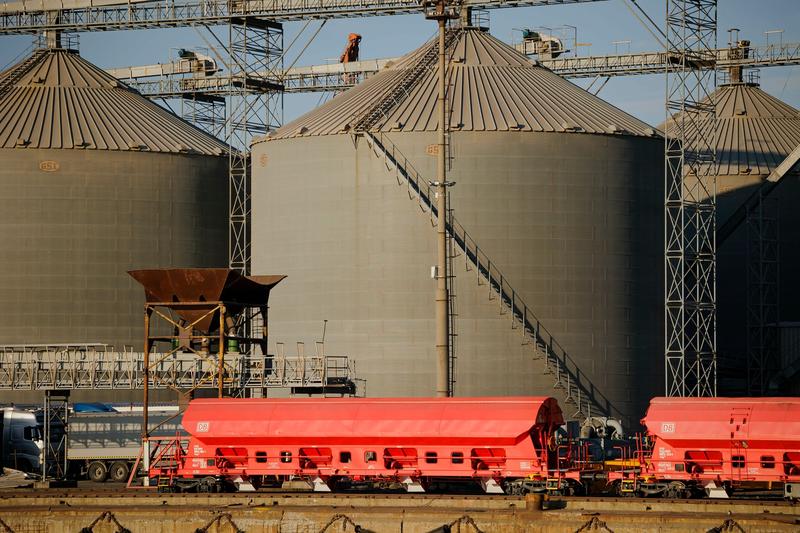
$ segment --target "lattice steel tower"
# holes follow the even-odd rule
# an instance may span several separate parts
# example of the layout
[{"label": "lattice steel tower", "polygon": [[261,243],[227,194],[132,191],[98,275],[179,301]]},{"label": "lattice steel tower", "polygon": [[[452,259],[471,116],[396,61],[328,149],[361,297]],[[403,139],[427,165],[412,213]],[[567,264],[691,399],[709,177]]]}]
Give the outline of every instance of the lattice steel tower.
[{"label": "lattice steel tower", "polygon": [[716,396],[716,221],[715,106],[711,96],[716,86],[715,53],[717,37],[717,0],[667,0],[667,52],[668,56],[666,104],[667,114],[674,127],[671,135],[665,137],[665,371],[667,396]]},{"label": "lattice steel tower", "polygon": [[230,77],[225,141],[233,148],[229,153],[229,267],[247,275],[250,271],[250,231],[249,227],[250,209],[250,143],[253,136],[265,134],[281,125],[283,109],[283,88],[278,81],[283,55],[283,33],[281,24],[260,18],[243,16],[239,18],[232,16],[229,26],[229,37],[227,49],[229,56],[228,68]]}]

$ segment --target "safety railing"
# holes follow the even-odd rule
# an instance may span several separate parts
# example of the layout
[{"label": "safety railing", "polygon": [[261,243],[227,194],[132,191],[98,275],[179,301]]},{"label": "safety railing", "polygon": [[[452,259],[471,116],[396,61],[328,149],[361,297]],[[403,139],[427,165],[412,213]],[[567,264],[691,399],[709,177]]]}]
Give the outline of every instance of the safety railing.
[{"label": "safety railing", "polygon": [[[0,390],[89,389],[142,389],[144,380],[144,353],[129,350],[119,351],[102,344],[71,345],[0,345]],[[225,369],[224,386],[232,388],[260,388],[323,387],[355,382],[355,369],[348,356],[328,356],[323,354],[303,355],[268,355],[227,353],[224,361]],[[218,368],[215,355],[177,352],[167,354],[152,352],[150,356],[150,386],[154,388],[215,388]]]}]

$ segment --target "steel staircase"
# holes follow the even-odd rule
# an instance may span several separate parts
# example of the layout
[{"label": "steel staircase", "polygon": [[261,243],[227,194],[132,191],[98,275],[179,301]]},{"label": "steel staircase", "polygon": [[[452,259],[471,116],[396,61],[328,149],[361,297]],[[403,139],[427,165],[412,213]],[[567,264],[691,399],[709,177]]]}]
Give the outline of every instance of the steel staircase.
[{"label": "steel staircase", "polygon": [[0,80],[0,97],[8,91],[26,74],[30,71],[33,66],[37,64],[42,57],[47,53],[47,49],[37,49],[26,59],[15,67],[6,72],[4,76]]},{"label": "steel staircase", "polygon": [[[447,227],[451,242],[463,253],[467,271],[475,269],[478,284],[489,286],[489,298],[498,300],[500,314],[510,316],[512,329],[519,330],[523,340],[522,344],[531,346],[535,358],[543,361],[543,373],[553,375],[554,388],[562,390],[566,403],[576,409],[572,417],[582,420],[590,416],[611,416],[621,418],[622,414],[593,384],[529,308],[494,263],[454,217],[451,210]],[[384,134],[364,132],[365,139],[376,156],[383,160],[389,170],[394,172],[399,186],[406,186],[409,198],[416,201],[423,212],[428,212],[434,225],[437,215],[430,185],[391,141]]]},{"label": "steel staircase", "polygon": [[[361,116],[359,120],[353,125],[353,131],[358,132],[368,131],[377,125],[383,119],[388,118],[390,112],[400,105],[410,94],[411,89],[416,86],[419,79],[426,75],[430,68],[434,67],[438,57],[438,41],[433,40],[428,46],[413,68],[406,70],[401,79],[394,83],[394,88]],[[453,45],[457,42],[461,29],[449,29],[445,37],[445,50],[452,51]]]}]

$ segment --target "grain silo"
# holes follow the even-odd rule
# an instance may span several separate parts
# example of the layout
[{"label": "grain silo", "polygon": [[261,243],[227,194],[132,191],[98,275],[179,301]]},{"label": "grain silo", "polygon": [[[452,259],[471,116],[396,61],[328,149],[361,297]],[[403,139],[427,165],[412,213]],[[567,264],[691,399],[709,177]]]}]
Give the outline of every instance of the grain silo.
[{"label": "grain silo", "polygon": [[[761,393],[754,370],[750,369],[750,386],[748,391],[748,359],[762,349],[771,353],[768,374],[780,372],[779,366],[788,366],[778,353],[782,334],[797,335],[775,324],[800,321],[800,285],[795,274],[800,266],[799,228],[800,221],[796,206],[800,204],[799,173],[795,171],[781,179],[778,186],[765,196],[760,208],[751,208],[743,218],[734,216],[746,204],[753,206],[752,199],[773,170],[800,144],[800,116],[798,110],[763,91],[754,76],[742,77],[741,70],[731,69],[728,83],[720,85],[710,98],[715,103],[717,124],[715,145],[718,168],[717,183],[717,227],[730,236],[718,240],[717,259],[717,312],[720,394]],[[775,382],[772,393],[778,392],[776,387],[790,382],[793,375],[785,375]],[[728,229],[732,217],[740,221],[732,233]]]},{"label": "grain silo", "polygon": [[68,49],[55,48],[38,51],[0,76],[0,188],[1,247],[4,255],[0,265],[0,344],[71,343],[106,343],[121,349],[125,344],[142,351],[142,292],[126,272],[132,268],[182,266],[223,266],[226,262],[227,214],[227,146],[148,100]]},{"label": "grain silo", "polygon": [[[594,383],[632,419],[643,412],[642,402],[663,389],[662,298],[663,139],[649,126],[534,63],[484,31],[468,28],[452,36],[449,88],[452,168],[451,206],[460,221]],[[409,196],[361,137],[351,135],[355,122],[380,106],[387,114],[370,130],[382,132],[428,180],[435,176],[435,160],[428,147],[436,142],[436,71],[432,65],[437,43],[430,42],[364,82],[254,144],[252,272],[284,271],[291,276],[293,290],[274,295],[271,338],[290,342],[326,327],[326,351],[351,355],[369,396],[432,395],[435,387],[434,310],[431,267],[435,262],[435,231],[429,218]],[[486,285],[478,285],[475,270],[465,271],[464,255],[455,259],[457,323],[456,395],[552,393],[552,376],[542,376],[542,360],[534,361],[519,332],[512,330]]]}]

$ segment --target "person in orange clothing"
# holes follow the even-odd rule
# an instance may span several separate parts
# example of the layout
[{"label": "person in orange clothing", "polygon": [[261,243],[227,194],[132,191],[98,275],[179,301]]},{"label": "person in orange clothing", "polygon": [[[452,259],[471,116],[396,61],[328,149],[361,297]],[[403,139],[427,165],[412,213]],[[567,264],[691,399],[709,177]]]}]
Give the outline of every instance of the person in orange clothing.
[{"label": "person in orange clothing", "polygon": [[[340,58],[340,63],[347,63],[357,61],[359,57],[359,45],[362,38],[361,35],[354,33],[350,33],[348,37],[348,43]],[[356,75],[345,72],[343,76],[343,80],[345,84],[354,84],[356,81]]]}]

